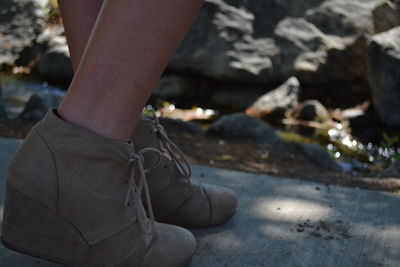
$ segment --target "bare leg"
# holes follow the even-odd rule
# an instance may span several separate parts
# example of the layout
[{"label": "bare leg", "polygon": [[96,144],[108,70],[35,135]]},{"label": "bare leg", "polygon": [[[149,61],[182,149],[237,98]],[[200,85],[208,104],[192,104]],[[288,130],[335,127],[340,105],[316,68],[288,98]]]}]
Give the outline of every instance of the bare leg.
[{"label": "bare leg", "polygon": [[74,71],[76,71],[92,31],[101,7],[103,3],[103,0],[59,0],[59,6],[62,14],[63,22],[67,37],[71,60]]},{"label": "bare leg", "polygon": [[[142,109],[154,86],[183,37],[204,0],[170,0],[166,1],[154,0],[105,0],[103,4],[89,41],[67,95],[60,109],[60,114],[67,120],[105,136],[115,139],[124,140],[129,140]],[[60,0],[64,8],[70,0]]]}]

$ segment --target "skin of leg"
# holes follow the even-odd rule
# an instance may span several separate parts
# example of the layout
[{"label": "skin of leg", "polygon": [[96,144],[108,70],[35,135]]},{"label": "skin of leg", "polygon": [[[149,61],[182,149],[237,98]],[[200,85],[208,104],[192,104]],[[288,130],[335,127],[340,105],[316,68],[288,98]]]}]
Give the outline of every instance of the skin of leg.
[{"label": "skin of leg", "polygon": [[[59,110],[61,116],[71,122],[110,138],[124,141],[129,140],[135,125],[141,114],[142,109],[156,83],[190,26],[204,0],[170,0],[166,1],[154,0],[104,0],[95,24],[67,95]],[[61,7],[68,6],[68,0],[61,0]]]},{"label": "skin of leg", "polygon": [[[63,0],[58,0],[58,4],[62,15],[63,22],[68,44],[73,71],[76,72],[77,69],[93,29],[95,23],[104,0],[88,0],[84,1],[80,0],[71,0],[67,1]],[[144,119],[145,115],[142,115],[142,119]]]},{"label": "skin of leg", "polygon": [[81,58],[93,29],[95,23],[99,12],[103,3],[103,0],[59,0],[58,2],[62,17],[69,48],[71,60],[74,72],[77,70]]}]

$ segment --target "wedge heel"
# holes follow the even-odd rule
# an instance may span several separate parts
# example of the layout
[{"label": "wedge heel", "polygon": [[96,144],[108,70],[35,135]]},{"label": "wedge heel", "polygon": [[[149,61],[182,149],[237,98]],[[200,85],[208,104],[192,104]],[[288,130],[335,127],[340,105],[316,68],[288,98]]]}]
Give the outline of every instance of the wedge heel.
[{"label": "wedge heel", "polygon": [[2,235],[1,240],[4,246],[12,250],[54,262],[64,264],[71,266],[103,266],[91,257],[91,251],[89,246],[74,226],[62,217],[41,204],[33,200],[12,186],[7,184],[4,214],[4,219],[2,229]]}]

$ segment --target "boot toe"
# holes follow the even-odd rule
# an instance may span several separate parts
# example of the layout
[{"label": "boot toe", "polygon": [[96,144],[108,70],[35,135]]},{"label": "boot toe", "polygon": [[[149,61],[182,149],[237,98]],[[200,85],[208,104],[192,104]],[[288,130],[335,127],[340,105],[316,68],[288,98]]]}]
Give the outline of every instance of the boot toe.
[{"label": "boot toe", "polygon": [[237,194],[233,191],[227,188],[215,185],[205,184],[203,186],[206,193],[210,202],[211,213],[210,216],[210,225],[215,225],[222,224],[235,214],[237,207],[238,202],[238,198]]},{"label": "boot toe", "polygon": [[192,233],[185,229],[177,226],[159,223],[156,223],[156,236],[147,252],[141,267],[183,267],[189,265],[196,248],[196,241]]}]

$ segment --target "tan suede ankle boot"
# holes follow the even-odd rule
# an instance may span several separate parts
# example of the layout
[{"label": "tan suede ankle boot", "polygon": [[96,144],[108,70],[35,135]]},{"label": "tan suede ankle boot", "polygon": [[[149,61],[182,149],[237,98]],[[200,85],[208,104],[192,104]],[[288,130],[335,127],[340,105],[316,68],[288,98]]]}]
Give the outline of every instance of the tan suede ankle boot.
[{"label": "tan suede ankle boot", "polygon": [[[132,140],[135,140],[136,149],[142,149],[146,147],[156,148],[161,151],[163,156],[160,164],[147,173],[147,177],[151,199],[156,220],[161,222],[179,225],[189,227],[206,227],[218,225],[226,221],[236,212],[237,204],[237,195],[231,190],[220,186],[205,184],[201,184],[195,179],[191,177],[191,168],[184,155],[174,143],[169,139],[165,130],[160,124],[156,115],[153,120],[147,119],[140,120],[135,129]],[[145,156],[145,160],[151,162],[155,160],[155,155],[149,154]]]},{"label": "tan suede ankle boot", "polygon": [[179,267],[188,265],[195,249],[195,239],[191,233],[182,228],[155,222],[148,196],[147,203],[150,219],[146,215],[141,198],[142,191],[148,195],[148,190],[143,167],[143,154],[158,152],[153,149],[147,149],[135,152],[132,144],[114,141],[97,135],[89,131],[65,122],[56,115],[54,111],[50,111],[43,120],[35,126],[13,159],[9,169],[3,218],[2,241],[6,247],[27,254],[71,266],[101,267],[122,266],[126,267],[149,266]]}]

